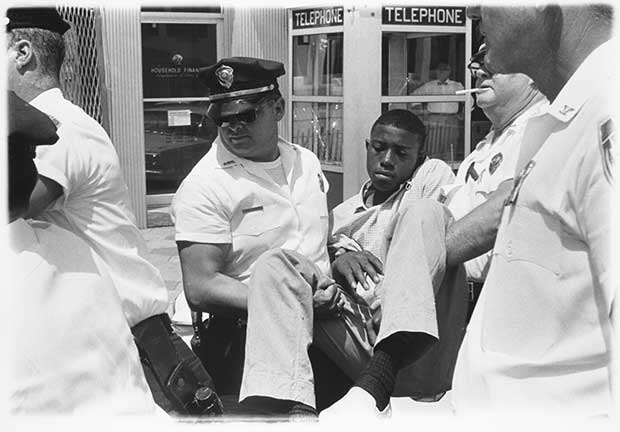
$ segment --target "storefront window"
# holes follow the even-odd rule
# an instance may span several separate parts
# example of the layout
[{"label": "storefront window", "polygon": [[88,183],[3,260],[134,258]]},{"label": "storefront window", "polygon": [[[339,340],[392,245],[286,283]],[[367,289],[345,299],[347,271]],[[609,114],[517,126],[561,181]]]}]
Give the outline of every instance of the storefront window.
[{"label": "storefront window", "polygon": [[183,179],[206,152],[217,135],[217,128],[213,122],[204,115],[208,104],[206,97],[207,89],[197,77],[199,68],[217,62],[216,24],[158,23],[142,23],[144,116],[145,144],[145,161],[147,194],[167,194],[174,193]]},{"label": "storefront window", "polygon": [[293,37],[293,72],[294,76],[293,83],[293,94],[297,95],[328,96],[342,96],[342,73],[343,37],[341,33],[332,34],[302,35]]},{"label": "storefront window", "polygon": [[420,32],[384,32],[382,36],[382,96],[389,97],[392,102],[382,104],[382,111],[393,109],[406,109],[416,114],[427,127],[426,147],[430,157],[442,159],[456,166],[464,157],[464,146],[465,98],[470,96],[456,95],[456,91],[465,89],[465,34],[460,33],[456,34]]},{"label": "storefront window", "polygon": [[383,34],[382,43],[382,95],[387,96],[421,95],[454,95],[455,90],[463,89],[465,84],[465,34],[417,33],[392,32]]},{"label": "storefront window", "polygon": [[[343,105],[342,101],[343,89],[343,33],[322,33],[320,34],[298,35],[293,37],[293,100],[292,131],[293,141],[315,152],[325,168],[342,165],[342,121]],[[303,99],[310,96],[312,100]]]},{"label": "storefront window", "polygon": [[217,135],[217,126],[205,114],[208,103],[200,100],[200,102],[144,102],[145,160],[147,188],[147,193],[152,194],[174,193],[181,181],[186,176],[196,163],[210,148]]}]

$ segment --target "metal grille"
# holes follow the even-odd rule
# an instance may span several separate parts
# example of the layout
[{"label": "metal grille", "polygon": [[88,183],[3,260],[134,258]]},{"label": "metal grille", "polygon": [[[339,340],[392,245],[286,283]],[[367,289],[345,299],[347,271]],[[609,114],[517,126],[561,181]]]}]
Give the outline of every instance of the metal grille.
[{"label": "metal grille", "polygon": [[61,6],[57,8],[62,18],[71,24],[71,29],[65,33],[65,43],[66,47],[65,60],[62,66],[60,74],[61,87],[66,98],[82,108],[85,112],[102,124],[102,107],[100,89],[100,80],[98,58],[97,15],[97,10],[92,8]]}]

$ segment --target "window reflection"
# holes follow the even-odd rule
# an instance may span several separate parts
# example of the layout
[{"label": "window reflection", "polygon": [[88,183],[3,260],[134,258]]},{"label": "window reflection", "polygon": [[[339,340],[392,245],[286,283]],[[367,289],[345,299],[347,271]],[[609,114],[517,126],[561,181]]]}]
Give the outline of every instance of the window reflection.
[{"label": "window reflection", "polygon": [[342,79],[343,37],[342,33],[331,33],[329,34],[303,35],[293,37],[293,95],[332,96],[342,96]]},{"label": "window reflection", "polygon": [[295,102],[293,105],[293,142],[309,149],[315,153],[321,162],[327,164],[342,165],[342,144],[343,140],[342,117],[342,103],[321,103]]},{"label": "window reflection", "polygon": [[[460,34],[385,32],[382,37],[382,95],[387,96],[424,95],[438,95],[455,94],[453,88],[462,89],[464,85],[465,75],[464,67],[465,61],[465,34]],[[441,86],[446,82],[452,87],[449,91]],[[431,83],[442,82],[435,87]]]},{"label": "window reflection", "polygon": [[203,101],[190,103],[176,102],[144,102],[145,162],[147,188],[147,194],[174,193],[181,182],[193,167],[210,148],[212,143],[217,136],[217,126],[205,114],[208,103]]}]

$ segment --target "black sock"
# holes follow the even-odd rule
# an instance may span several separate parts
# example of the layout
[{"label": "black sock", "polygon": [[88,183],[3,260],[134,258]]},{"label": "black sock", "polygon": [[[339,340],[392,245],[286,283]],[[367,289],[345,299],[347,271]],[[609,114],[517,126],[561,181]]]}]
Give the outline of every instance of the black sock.
[{"label": "black sock", "polygon": [[375,399],[377,408],[381,411],[387,406],[394,388],[396,375],[402,364],[404,350],[410,346],[412,339],[409,334],[397,333],[384,340],[375,347],[373,355],[368,364],[356,382],[356,386],[360,387],[372,395]]},{"label": "black sock", "polygon": [[397,369],[394,367],[394,363],[391,355],[382,351],[376,351],[363,373],[359,377],[355,385],[363,389],[372,395],[375,400],[377,408],[382,411],[386,407],[389,402],[394,386]]}]

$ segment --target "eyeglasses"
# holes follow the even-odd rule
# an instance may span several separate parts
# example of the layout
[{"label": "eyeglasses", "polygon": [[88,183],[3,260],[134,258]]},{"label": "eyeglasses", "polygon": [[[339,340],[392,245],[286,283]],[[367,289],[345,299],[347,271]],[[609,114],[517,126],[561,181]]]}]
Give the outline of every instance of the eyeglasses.
[{"label": "eyeglasses", "polygon": [[258,113],[269,101],[274,100],[269,98],[262,101],[254,107],[254,108],[239,114],[234,114],[234,115],[218,117],[213,119],[217,126],[220,127],[225,124],[229,125],[236,122],[242,122],[246,124],[254,122],[258,118]]}]

